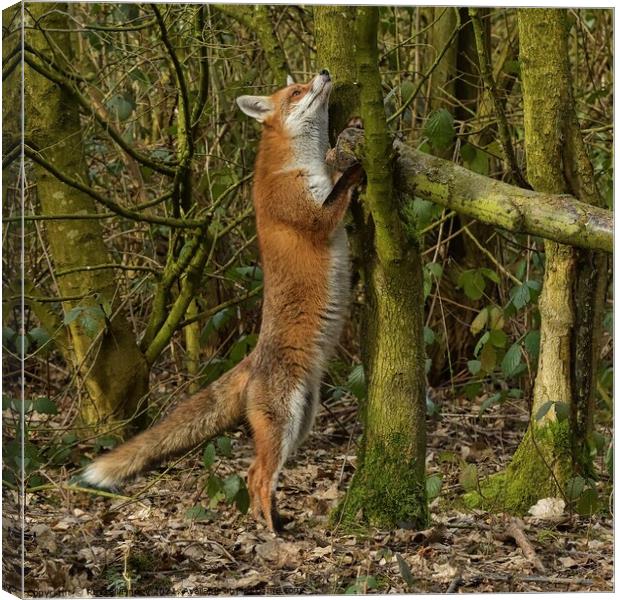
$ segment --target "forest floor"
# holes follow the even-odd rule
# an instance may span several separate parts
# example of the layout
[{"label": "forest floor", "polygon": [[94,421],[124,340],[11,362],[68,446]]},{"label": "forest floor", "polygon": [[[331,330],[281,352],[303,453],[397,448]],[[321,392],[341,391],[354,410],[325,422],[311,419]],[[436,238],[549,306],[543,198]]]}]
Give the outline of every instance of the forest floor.
[{"label": "forest floor", "polygon": [[[354,440],[358,433],[354,401],[345,401],[327,411],[322,409],[310,438],[284,471],[277,496],[282,514],[295,518],[279,539],[233,507],[221,503],[212,511],[195,511],[196,504],[209,505],[204,489],[208,475],[197,451],[161,475],[149,474],[123,489],[121,493],[138,499],[110,498],[60,487],[26,495],[26,589],[29,596],[78,596],[249,595],[436,592],[611,591],[613,587],[613,523],[609,513],[588,518],[568,514],[551,522],[525,516],[516,526],[524,534],[519,546],[507,532],[512,521],[506,516],[466,510],[460,500],[463,490],[458,481],[465,463],[476,464],[481,476],[499,470],[513,453],[528,419],[523,409],[507,404],[494,408],[481,418],[472,402],[452,403],[439,418],[429,419],[428,472],[442,475],[443,485],[440,494],[431,504],[432,525],[425,532],[405,529],[346,532],[328,525],[329,513],[345,492],[356,462]],[[16,493],[4,488],[4,589],[18,585],[19,529],[10,514],[15,507]],[[233,435],[233,457],[216,463],[218,475],[245,474],[252,458],[252,447],[244,430]],[[49,479],[60,481],[57,470]]]}]

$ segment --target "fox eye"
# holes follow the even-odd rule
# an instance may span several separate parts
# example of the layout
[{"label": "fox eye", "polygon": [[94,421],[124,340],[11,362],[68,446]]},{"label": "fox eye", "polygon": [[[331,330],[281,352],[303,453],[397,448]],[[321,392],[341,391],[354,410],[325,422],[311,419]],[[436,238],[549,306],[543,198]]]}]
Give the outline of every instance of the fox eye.
[{"label": "fox eye", "polygon": [[291,97],[295,97],[300,95],[301,93],[301,91],[299,90],[294,90],[291,95]]}]

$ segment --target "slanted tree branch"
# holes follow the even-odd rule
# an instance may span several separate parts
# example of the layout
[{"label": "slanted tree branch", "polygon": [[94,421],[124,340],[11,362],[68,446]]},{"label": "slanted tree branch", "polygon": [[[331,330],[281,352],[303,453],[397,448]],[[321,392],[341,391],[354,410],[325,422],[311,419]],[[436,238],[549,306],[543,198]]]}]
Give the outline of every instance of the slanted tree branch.
[{"label": "slanted tree branch", "polygon": [[[570,195],[546,194],[517,187],[473,172],[450,161],[435,157],[409,147],[400,141],[394,141],[394,148],[397,154],[396,174],[394,184],[401,192],[423,198],[489,224],[517,233],[527,233],[566,244],[608,252],[613,252],[613,215],[611,211],[579,201]],[[334,151],[330,153],[329,159],[333,166],[350,164],[352,159],[364,156],[364,135],[361,129],[347,129],[341,136]]]}]

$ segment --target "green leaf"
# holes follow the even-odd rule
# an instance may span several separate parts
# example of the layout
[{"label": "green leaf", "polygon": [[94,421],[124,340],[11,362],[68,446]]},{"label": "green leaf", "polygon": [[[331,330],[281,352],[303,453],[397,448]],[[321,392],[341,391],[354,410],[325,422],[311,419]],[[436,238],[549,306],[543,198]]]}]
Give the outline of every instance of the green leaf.
[{"label": "green leaf", "polygon": [[211,468],[215,461],[216,455],[216,451],[215,447],[213,443],[209,443],[205,449],[203,455],[203,463],[206,469]]},{"label": "green leaf", "polygon": [[493,406],[501,402],[504,398],[501,392],[498,392],[493,394],[484,400],[481,404],[479,411],[479,415],[483,414],[487,410]]},{"label": "green leaf", "polygon": [[209,339],[213,333],[222,329],[230,321],[234,314],[234,311],[230,306],[217,312],[208,320],[200,335],[200,344],[203,346],[207,345]]},{"label": "green leaf", "polygon": [[579,514],[585,516],[589,516],[595,513],[598,508],[598,494],[595,488],[589,487],[582,492],[577,503],[576,509]]},{"label": "green leaf", "polygon": [[525,306],[530,300],[531,295],[530,292],[530,288],[526,284],[522,284],[524,285],[513,287],[510,293],[511,300],[516,309],[519,310]]},{"label": "green leaf", "polygon": [[567,482],[566,487],[566,493],[567,497],[571,500],[575,500],[580,497],[584,489],[585,485],[585,480],[581,476],[577,476],[572,478]]},{"label": "green leaf", "polygon": [[435,262],[431,262],[426,264],[426,268],[435,278],[440,279],[443,273],[443,268],[441,264]]},{"label": "green leaf", "polygon": [[34,400],[33,407],[36,412],[44,414],[54,415],[58,413],[57,407],[55,403],[47,397],[40,397]]},{"label": "green leaf", "polygon": [[28,334],[33,342],[36,344],[37,348],[41,348],[47,344],[50,340],[50,336],[44,328],[40,327],[35,327],[37,328],[32,329]]},{"label": "green leaf", "polygon": [[474,355],[478,357],[479,353],[483,346],[485,346],[490,337],[490,333],[487,331],[481,337],[478,341],[474,349]]},{"label": "green leaf", "polygon": [[15,339],[15,345],[17,354],[21,357],[25,357],[28,353],[30,346],[30,339],[28,335],[17,335]]},{"label": "green leaf", "polygon": [[398,552],[394,554],[398,563],[400,573],[403,579],[408,586],[411,587],[414,585],[414,578],[410,568],[408,564]]},{"label": "green leaf", "polygon": [[473,300],[479,300],[483,296],[485,288],[485,280],[480,270],[474,269],[464,271],[459,275],[458,283],[468,297]]},{"label": "green leaf", "polygon": [[428,501],[432,500],[438,496],[440,492],[443,482],[442,477],[438,475],[432,475],[426,478],[426,490]]},{"label": "green leaf", "polygon": [[8,347],[15,341],[16,336],[16,332],[11,327],[7,326],[2,326],[2,342],[3,346]]},{"label": "green leaf", "polygon": [[481,370],[487,373],[491,373],[495,368],[497,360],[497,355],[495,349],[492,344],[489,343],[485,345],[480,354]]},{"label": "green leaf", "polygon": [[134,109],[134,105],[131,99],[120,94],[117,94],[111,97],[106,104],[107,109],[112,115],[115,118],[122,121],[129,119]]},{"label": "green leaf", "polygon": [[364,400],[366,397],[366,384],[364,370],[362,364],[359,364],[354,367],[350,373],[346,383],[345,388],[359,400]]},{"label": "green leaf", "polygon": [[478,270],[488,279],[497,284],[501,283],[500,282],[500,278],[496,272],[491,269],[482,267]]},{"label": "green leaf", "polygon": [[506,333],[500,330],[495,329],[490,331],[490,335],[489,340],[491,344],[496,347],[501,348],[505,348],[508,339]]},{"label": "green leaf", "polygon": [[459,482],[466,492],[473,491],[478,489],[478,476],[477,467],[472,464],[467,464],[460,473],[459,478]]},{"label": "green leaf", "polygon": [[198,504],[186,510],[186,518],[196,521],[212,520],[214,516],[212,511],[208,511],[205,507],[200,504]]},{"label": "green leaf", "polygon": [[539,354],[540,338],[540,330],[536,329],[528,332],[523,340],[523,345],[525,349],[533,360],[537,359]]},{"label": "green leaf", "polygon": [[424,134],[435,148],[440,150],[447,149],[451,144],[454,137],[454,117],[448,110],[442,108],[432,112],[427,119],[424,128]]},{"label": "green leaf", "polygon": [[430,327],[424,326],[423,334],[424,336],[424,341],[425,345],[429,345],[433,344],[436,338],[434,332]]},{"label": "green leaf", "polygon": [[561,421],[568,419],[570,412],[570,408],[568,404],[564,402],[555,402],[555,410],[558,420]]},{"label": "green leaf", "polygon": [[243,484],[243,480],[238,475],[234,474],[229,476],[224,480],[222,490],[228,502],[232,502],[237,494],[241,488]]},{"label": "green leaf", "polygon": [[613,442],[608,447],[605,459],[605,465],[609,476],[613,479],[614,471],[613,466],[614,452],[613,447],[614,449]]},{"label": "green leaf", "polygon": [[547,401],[541,405],[537,412],[535,416],[536,421],[539,421],[543,419],[553,405],[555,403],[552,401]]},{"label": "green leaf", "polygon": [[486,325],[489,317],[489,312],[487,308],[483,308],[474,319],[470,325],[470,329],[473,335],[476,335],[482,331]]},{"label": "green leaf", "polygon": [[226,436],[219,436],[216,441],[218,453],[223,456],[228,458],[232,456],[232,443],[230,438]]},{"label": "green leaf", "polygon": [[508,350],[504,356],[501,363],[501,367],[503,374],[507,377],[513,376],[518,370],[521,363],[521,348],[518,343],[514,343]]},{"label": "green leaf", "polygon": [[474,400],[480,393],[482,389],[482,384],[479,380],[474,382],[468,382],[463,388],[463,392],[466,397],[470,400]]},{"label": "green leaf", "polygon": [[477,375],[480,372],[481,368],[481,362],[478,360],[470,360],[466,362],[468,367],[469,372],[473,375]]},{"label": "green leaf", "polygon": [[460,149],[460,153],[462,158],[464,162],[470,163],[474,161],[476,157],[477,151],[476,147],[468,143],[464,143]]},{"label": "green leaf", "polygon": [[246,487],[242,487],[238,492],[235,497],[235,504],[238,510],[243,514],[247,514],[248,510],[250,506],[250,500],[249,493]]},{"label": "green leaf", "polygon": [[214,499],[223,489],[223,484],[222,479],[211,473],[207,481],[206,488],[206,492],[210,499]]}]

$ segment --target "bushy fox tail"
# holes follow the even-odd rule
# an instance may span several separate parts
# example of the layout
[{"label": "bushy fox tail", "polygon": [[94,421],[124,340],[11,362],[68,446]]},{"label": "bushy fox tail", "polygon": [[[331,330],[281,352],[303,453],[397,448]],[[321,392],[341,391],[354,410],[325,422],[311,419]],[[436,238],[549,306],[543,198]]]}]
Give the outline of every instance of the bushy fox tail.
[{"label": "bushy fox tail", "polygon": [[171,413],[149,429],[141,433],[97,459],[87,467],[82,476],[84,481],[97,487],[112,488],[169,457],[180,454],[233,426],[241,420],[245,412],[245,388],[250,375],[249,356],[243,361],[210,385],[181,403]]}]

